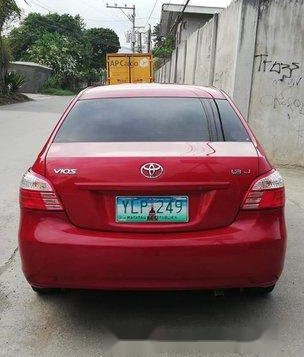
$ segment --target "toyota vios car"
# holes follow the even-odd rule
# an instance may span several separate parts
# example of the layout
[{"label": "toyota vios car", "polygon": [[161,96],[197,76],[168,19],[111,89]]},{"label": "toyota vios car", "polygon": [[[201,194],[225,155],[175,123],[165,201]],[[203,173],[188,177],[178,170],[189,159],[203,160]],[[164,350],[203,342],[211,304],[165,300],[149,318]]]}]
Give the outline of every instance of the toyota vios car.
[{"label": "toyota vios car", "polygon": [[39,293],[58,288],[115,289],[198,289],[253,288],[261,292],[268,292],[272,290],[282,272],[286,242],[284,215],[284,184],[279,172],[269,163],[262,148],[235,106],[225,93],[213,88],[173,85],[140,84],[98,87],[84,90],[71,102],[33,165],[23,176],[20,189],[21,214],[19,240],[23,271],[30,285]]}]

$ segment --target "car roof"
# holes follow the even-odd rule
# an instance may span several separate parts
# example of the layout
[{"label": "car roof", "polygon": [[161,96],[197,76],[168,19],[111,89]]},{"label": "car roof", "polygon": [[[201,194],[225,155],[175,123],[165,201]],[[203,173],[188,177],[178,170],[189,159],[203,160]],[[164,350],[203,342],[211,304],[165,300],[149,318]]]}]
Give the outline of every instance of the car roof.
[{"label": "car roof", "polygon": [[146,84],[128,84],[110,85],[88,88],[81,92],[77,100],[79,100],[109,98],[121,98],[144,97],[190,97],[224,99],[226,98],[221,91],[213,87],[207,87],[188,85],[165,84],[151,83]]}]

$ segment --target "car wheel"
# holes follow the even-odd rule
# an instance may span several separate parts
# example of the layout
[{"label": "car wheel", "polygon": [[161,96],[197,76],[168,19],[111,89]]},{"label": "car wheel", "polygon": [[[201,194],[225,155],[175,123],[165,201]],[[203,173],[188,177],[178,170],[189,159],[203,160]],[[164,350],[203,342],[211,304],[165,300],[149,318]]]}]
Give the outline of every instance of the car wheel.
[{"label": "car wheel", "polygon": [[40,295],[45,295],[56,294],[61,292],[61,289],[57,288],[39,288],[32,286],[33,291]]}]

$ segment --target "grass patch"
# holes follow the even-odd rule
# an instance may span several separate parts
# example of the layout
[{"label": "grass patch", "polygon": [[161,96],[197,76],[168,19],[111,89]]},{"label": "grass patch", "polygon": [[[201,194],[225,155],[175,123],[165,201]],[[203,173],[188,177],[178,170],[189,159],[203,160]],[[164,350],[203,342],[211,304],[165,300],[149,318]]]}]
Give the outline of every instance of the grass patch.
[{"label": "grass patch", "polygon": [[62,96],[74,96],[76,93],[70,90],[59,88],[55,88],[47,87],[49,88],[45,88],[41,89],[40,93],[49,95]]},{"label": "grass patch", "polygon": [[0,95],[0,105],[4,105],[18,103],[29,101],[32,100],[25,95],[20,93],[12,93],[10,94],[5,94],[7,95],[1,94]]}]

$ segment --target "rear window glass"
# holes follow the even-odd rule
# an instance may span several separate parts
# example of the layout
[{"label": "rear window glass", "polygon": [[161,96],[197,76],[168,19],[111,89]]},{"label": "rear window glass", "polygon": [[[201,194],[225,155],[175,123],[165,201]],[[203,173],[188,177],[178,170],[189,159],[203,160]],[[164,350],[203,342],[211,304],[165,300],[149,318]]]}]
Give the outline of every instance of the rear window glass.
[{"label": "rear window glass", "polygon": [[227,100],[221,100],[215,100],[218,110],[223,133],[223,137],[224,141],[242,142],[247,141],[251,141],[249,136],[247,132],[240,119],[230,104]]},{"label": "rear window glass", "polygon": [[206,141],[210,141],[209,124],[201,100],[197,98],[116,98],[114,99],[99,99],[78,101],[68,115],[61,126],[55,138],[55,142],[145,142]]}]

